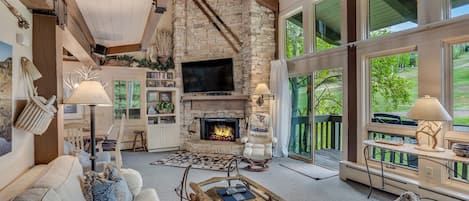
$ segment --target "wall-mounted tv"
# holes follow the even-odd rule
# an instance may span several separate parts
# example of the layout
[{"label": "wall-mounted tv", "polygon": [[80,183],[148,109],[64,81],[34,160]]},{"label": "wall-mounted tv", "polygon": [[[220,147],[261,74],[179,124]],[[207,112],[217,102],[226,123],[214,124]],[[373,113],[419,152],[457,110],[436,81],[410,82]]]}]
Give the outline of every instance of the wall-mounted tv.
[{"label": "wall-mounted tv", "polygon": [[219,92],[234,91],[233,74],[233,58],[225,58],[227,59],[222,59],[202,61],[182,63],[182,70],[184,93],[201,92]]}]

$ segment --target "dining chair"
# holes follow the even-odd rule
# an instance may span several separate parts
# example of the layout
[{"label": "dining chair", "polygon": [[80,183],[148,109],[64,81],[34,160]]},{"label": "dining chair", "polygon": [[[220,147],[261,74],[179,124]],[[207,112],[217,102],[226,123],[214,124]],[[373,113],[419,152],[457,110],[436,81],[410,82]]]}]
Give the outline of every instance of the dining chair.
[{"label": "dining chair", "polygon": [[[122,166],[121,146],[121,142],[124,134],[125,128],[125,114],[122,114],[120,125],[116,139],[105,139],[101,144],[102,151],[109,151],[114,158],[116,163],[117,168],[121,168]],[[108,135],[109,137],[112,132],[113,128],[113,126],[110,127],[108,131]]]}]

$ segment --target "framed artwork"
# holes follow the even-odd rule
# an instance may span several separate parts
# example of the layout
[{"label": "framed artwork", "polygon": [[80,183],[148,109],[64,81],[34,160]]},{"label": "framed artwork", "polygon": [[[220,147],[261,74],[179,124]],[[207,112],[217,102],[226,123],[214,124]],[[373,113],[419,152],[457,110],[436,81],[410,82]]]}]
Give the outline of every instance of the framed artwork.
[{"label": "framed artwork", "polygon": [[159,95],[159,100],[163,102],[171,102],[171,98],[172,94],[171,92],[160,92]]},{"label": "framed artwork", "polygon": [[158,92],[154,91],[148,91],[147,94],[147,102],[153,102],[158,101]]},{"label": "framed artwork", "polygon": [[[82,105],[70,104],[64,104],[64,119],[83,119],[83,109],[84,109]],[[72,90],[70,88],[66,87],[64,87],[64,99],[68,98],[71,94]],[[71,74],[73,75],[70,76],[79,76],[78,74],[76,75]]]},{"label": "framed artwork", "polygon": [[12,46],[6,43],[0,41],[0,156],[4,155],[12,151],[12,127],[13,123],[12,116],[12,58],[13,50]]}]

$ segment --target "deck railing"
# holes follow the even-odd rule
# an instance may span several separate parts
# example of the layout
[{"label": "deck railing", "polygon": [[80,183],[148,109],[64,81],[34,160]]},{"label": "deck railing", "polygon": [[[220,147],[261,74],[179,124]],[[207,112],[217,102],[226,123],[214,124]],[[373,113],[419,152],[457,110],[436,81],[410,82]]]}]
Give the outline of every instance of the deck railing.
[{"label": "deck railing", "polygon": [[[342,140],[342,116],[334,115],[319,115],[315,117],[314,135],[315,139],[314,142],[314,146],[316,150],[328,149],[332,149],[341,150]],[[301,116],[297,117],[292,117],[291,128],[290,151],[299,154],[304,154],[311,153],[311,135],[310,130],[311,128],[308,116]]]}]

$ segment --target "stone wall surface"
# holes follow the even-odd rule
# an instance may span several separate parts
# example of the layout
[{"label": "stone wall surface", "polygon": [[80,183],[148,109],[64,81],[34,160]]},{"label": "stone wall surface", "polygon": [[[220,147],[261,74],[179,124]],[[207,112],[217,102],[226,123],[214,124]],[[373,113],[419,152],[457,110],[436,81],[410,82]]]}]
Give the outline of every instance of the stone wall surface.
[{"label": "stone wall surface", "polygon": [[[177,87],[182,87],[181,62],[196,61],[226,58],[233,58],[234,65],[233,69],[235,89],[232,95],[250,95],[250,99],[246,103],[246,110],[228,110],[221,108],[211,111],[191,110],[191,101],[182,101],[181,106],[181,136],[182,142],[199,139],[199,118],[220,117],[241,119],[240,125],[241,137],[246,134],[244,119],[253,112],[269,112],[270,106],[267,101],[263,107],[259,107],[254,103],[257,96],[251,95],[258,83],[269,83],[270,67],[270,61],[274,59],[275,49],[275,31],[274,27],[275,19],[274,13],[270,10],[257,4],[255,0],[207,0],[208,3],[233,32],[238,36],[242,43],[240,47],[226,29],[222,29],[240,51],[236,53],[226,40],[197,6],[194,1],[180,0],[173,0],[174,8],[173,17],[174,57],[176,68]],[[192,135],[189,130],[196,131]]]}]

